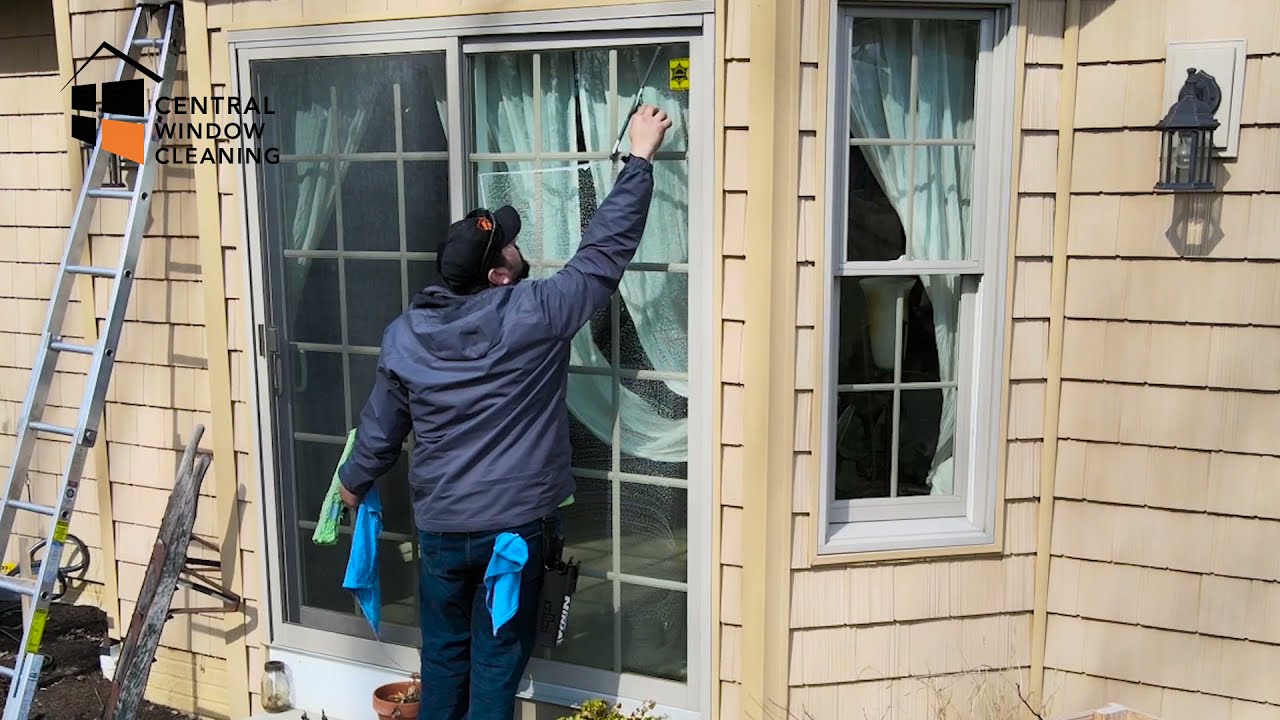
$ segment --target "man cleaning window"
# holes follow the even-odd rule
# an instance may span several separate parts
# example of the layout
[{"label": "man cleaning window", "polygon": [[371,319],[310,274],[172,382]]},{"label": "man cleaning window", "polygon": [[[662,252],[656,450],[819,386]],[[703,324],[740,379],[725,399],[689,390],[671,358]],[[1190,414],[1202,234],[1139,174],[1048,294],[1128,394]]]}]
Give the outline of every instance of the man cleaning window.
[{"label": "man cleaning window", "polygon": [[342,503],[356,510],[377,479],[391,469],[411,428],[415,434],[409,476],[421,553],[420,577],[422,720],[510,720],[514,715],[515,693],[533,649],[544,556],[560,533],[558,509],[574,492],[566,392],[571,339],[612,296],[643,235],[653,193],[653,159],[672,123],[665,113],[647,104],[638,108],[629,122],[631,151],[608,197],[600,204],[574,257],[551,277],[524,282],[530,270],[516,243],[522,221],[514,208],[477,209],[449,227],[436,261],[445,287],[426,287],[384,332],[374,385],[362,412],[348,456],[339,469]]}]

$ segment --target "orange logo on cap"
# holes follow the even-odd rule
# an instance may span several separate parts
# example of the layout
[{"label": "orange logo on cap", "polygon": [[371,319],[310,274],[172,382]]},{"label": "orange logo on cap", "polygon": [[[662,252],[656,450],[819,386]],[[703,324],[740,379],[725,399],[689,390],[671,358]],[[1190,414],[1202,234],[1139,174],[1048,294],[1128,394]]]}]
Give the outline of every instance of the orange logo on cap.
[{"label": "orange logo on cap", "polygon": [[479,228],[485,231],[490,231],[494,228],[489,218],[481,217],[477,219],[477,224]]}]

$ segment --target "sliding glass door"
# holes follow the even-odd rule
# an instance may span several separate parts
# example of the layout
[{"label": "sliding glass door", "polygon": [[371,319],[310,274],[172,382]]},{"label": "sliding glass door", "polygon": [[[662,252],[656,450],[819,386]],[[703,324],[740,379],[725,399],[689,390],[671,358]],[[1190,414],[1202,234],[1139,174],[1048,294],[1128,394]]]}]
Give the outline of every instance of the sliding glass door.
[{"label": "sliding glass door", "polygon": [[261,418],[272,515],[273,586],[281,599],[277,621],[288,644],[375,664],[403,663],[418,643],[417,552],[407,482],[408,453],[379,485],[387,510],[380,550],[384,640],[399,648],[374,647],[368,624],[343,586],[351,528],[344,527],[337,546],[317,547],[311,539],[325,491],[370,388],[383,330],[435,276],[435,251],[447,225],[474,206],[514,205],[523,216],[520,245],[536,278],[549,276],[570,258],[622,165],[612,157],[630,151],[623,128],[635,100],[660,105],[675,123],[655,163],[656,188],[645,237],[615,296],[572,341],[568,402],[577,493],[566,511],[567,554],[582,562],[582,576],[562,647],[537,654],[529,670],[536,698],[566,703],[571,697],[539,695],[549,686],[656,700],[673,709],[698,706],[708,660],[710,477],[709,443],[710,255],[702,238],[691,253],[691,231],[709,235],[711,87],[690,91],[688,76],[710,71],[710,31],[692,27],[644,34],[462,35],[272,48],[241,64],[254,97],[269,97],[275,110],[259,143],[280,149],[280,164],[255,167],[247,185],[254,256]]}]

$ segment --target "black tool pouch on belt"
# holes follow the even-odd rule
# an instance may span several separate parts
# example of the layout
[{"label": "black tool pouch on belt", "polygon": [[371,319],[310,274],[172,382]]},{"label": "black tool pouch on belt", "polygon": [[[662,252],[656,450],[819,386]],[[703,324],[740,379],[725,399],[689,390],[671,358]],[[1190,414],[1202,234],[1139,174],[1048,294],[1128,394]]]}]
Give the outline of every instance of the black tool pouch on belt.
[{"label": "black tool pouch on belt", "polygon": [[562,560],[563,538],[544,532],[544,538],[549,538],[550,544],[544,556],[543,581],[538,604],[536,645],[540,647],[552,649],[557,647],[563,642],[572,596],[576,590],[579,568],[579,564],[571,559],[567,563]]}]

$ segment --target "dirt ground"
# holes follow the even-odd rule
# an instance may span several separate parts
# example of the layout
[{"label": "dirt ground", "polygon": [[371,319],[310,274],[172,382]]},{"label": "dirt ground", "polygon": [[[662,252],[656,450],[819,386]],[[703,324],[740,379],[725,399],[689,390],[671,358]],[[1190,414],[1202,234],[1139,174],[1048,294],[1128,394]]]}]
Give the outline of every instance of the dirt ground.
[{"label": "dirt ground", "polygon": [[[99,648],[106,631],[106,614],[95,608],[53,604],[44,635],[43,653],[47,656],[28,720],[96,720],[100,717],[111,685],[102,675],[99,663]],[[0,663],[12,667],[18,643],[11,635],[21,636],[21,615],[10,613],[0,618]],[[190,717],[171,709],[145,702],[136,715],[136,720],[172,720]],[[0,693],[8,694],[8,680],[0,678]],[[0,695],[0,708],[3,708],[3,695]]]}]

